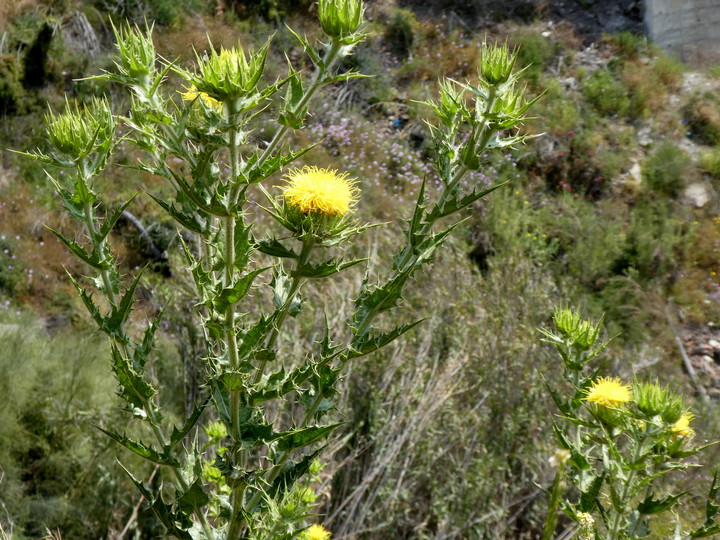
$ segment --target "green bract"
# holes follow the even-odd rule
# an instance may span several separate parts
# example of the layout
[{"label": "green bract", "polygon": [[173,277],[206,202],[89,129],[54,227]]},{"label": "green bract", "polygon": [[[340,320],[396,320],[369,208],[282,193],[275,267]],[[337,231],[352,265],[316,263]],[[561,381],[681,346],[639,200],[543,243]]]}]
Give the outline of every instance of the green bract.
[{"label": "green bract", "polygon": [[117,44],[118,52],[118,59],[115,64],[118,71],[118,75],[127,77],[131,79],[139,79],[149,81],[153,75],[155,70],[155,49],[151,37],[152,28],[150,28],[146,34],[132,29],[129,25],[123,28],[117,29],[113,24],[113,29]]},{"label": "green bract", "polygon": [[49,139],[56,153],[69,157],[74,164],[84,158],[96,152],[105,155],[110,149],[116,125],[108,104],[106,100],[93,98],[88,106],[81,109],[77,103],[66,102],[66,111],[58,115],[48,112],[45,117]]},{"label": "green bract", "polygon": [[480,75],[489,85],[500,85],[506,83],[510,78],[517,59],[518,49],[511,51],[507,45],[496,45],[489,46],[484,42],[481,58]]},{"label": "green bract", "polygon": [[662,415],[664,421],[670,424],[675,423],[686,409],[684,405],[681,397],[673,394],[666,388],[662,387],[657,384],[636,382],[633,386],[633,393],[636,405],[639,410],[651,418],[657,415]]},{"label": "green bract", "polygon": [[350,37],[357,32],[363,21],[363,17],[364,9],[362,0],[319,0],[318,5],[318,14],[323,31],[329,36],[336,39],[342,39]]},{"label": "green bract", "polygon": [[217,53],[213,48],[208,55],[202,56],[196,55],[198,63],[198,72],[194,73],[178,70],[181,75],[194,85],[198,92],[202,92],[219,101],[232,104],[245,97],[258,92],[257,85],[263,73],[270,41],[269,39],[258,51],[249,51],[247,56],[241,47],[229,49],[222,48]]},{"label": "green bract", "polygon": [[581,319],[580,315],[568,309],[559,309],[554,312],[553,316],[553,320],[557,329],[561,332],[563,336],[582,349],[589,349],[594,345],[599,337],[601,328],[601,323],[594,324],[589,321]]}]

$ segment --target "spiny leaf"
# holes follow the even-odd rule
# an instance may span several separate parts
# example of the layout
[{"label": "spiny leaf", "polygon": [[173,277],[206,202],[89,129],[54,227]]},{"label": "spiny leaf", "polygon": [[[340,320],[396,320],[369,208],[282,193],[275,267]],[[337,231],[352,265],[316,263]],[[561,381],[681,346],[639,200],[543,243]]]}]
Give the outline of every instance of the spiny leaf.
[{"label": "spiny leaf", "polygon": [[553,400],[562,413],[567,416],[571,415],[572,411],[570,405],[566,404],[561,396],[558,392],[551,388],[544,376],[541,373],[540,375],[543,381]]},{"label": "spiny leaf", "polygon": [[422,322],[422,319],[409,324],[398,326],[391,331],[382,333],[372,334],[366,334],[353,341],[351,350],[346,354],[345,359],[350,359],[366,355],[378,350],[387,345]]},{"label": "spiny leaf", "polygon": [[117,307],[113,309],[110,315],[106,320],[106,327],[109,333],[113,336],[124,337],[124,325],[128,318],[135,300],[134,293],[144,272],[148,265],[145,265],[137,274],[131,285],[127,288]]},{"label": "spiny leaf", "polygon": [[589,488],[581,493],[579,508],[583,512],[591,512],[595,507],[597,503],[599,494],[605,477],[602,475],[594,478],[590,484]]},{"label": "spiny leaf", "polygon": [[258,250],[263,253],[275,257],[297,259],[299,255],[291,249],[286,247],[275,238],[268,238],[270,239],[265,239],[258,242]]},{"label": "spiny leaf", "polygon": [[[290,490],[293,486],[297,479],[305,475],[313,462],[322,450],[321,448],[304,457],[304,458],[297,463],[288,460],[282,467],[282,472],[274,481],[267,494],[269,498],[274,499],[280,495]],[[252,511],[255,509],[248,509]]]},{"label": "spiny leaf", "polygon": [[321,63],[321,59],[316,50],[304,37],[302,37],[286,24],[286,27],[295,38],[301,45],[316,66]]},{"label": "spiny leaf", "polygon": [[79,205],[91,205],[95,203],[96,199],[95,195],[90,189],[83,178],[78,177],[74,187],[75,189],[72,198],[73,202]]},{"label": "spiny leaf", "polygon": [[313,443],[326,437],[326,435],[341,425],[340,423],[324,426],[312,426],[297,430],[291,430],[277,434],[278,446],[278,451],[290,451]]},{"label": "spiny leaf", "polygon": [[570,451],[571,455],[570,460],[578,469],[585,470],[590,468],[590,465],[586,458],[582,454],[567,438],[559,428],[555,422],[553,422],[553,429],[562,447]]},{"label": "spiny leaf", "polygon": [[200,261],[196,260],[187,245],[180,236],[179,239],[189,267],[190,267],[196,287],[202,298],[202,303],[207,304],[214,295],[213,286],[213,280],[208,272],[204,270]]},{"label": "spiny leaf", "polygon": [[249,357],[253,351],[257,350],[267,334],[272,329],[278,314],[277,310],[274,314],[266,318],[263,314],[260,318],[253,326],[246,330],[242,331],[238,338],[238,355],[241,360]]},{"label": "spiny leaf", "polygon": [[259,157],[256,153],[248,159],[248,167],[247,182],[251,184],[260,182],[280,170],[287,165],[293,162],[316,146],[318,142],[296,151],[285,155],[277,154],[269,158],[259,167],[255,164],[259,161]]},{"label": "spiny leaf", "polygon": [[48,226],[45,227],[51,232],[67,247],[79,258],[84,262],[90,266],[97,269],[102,270],[107,267],[107,263],[100,260],[96,253],[89,254],[86,249],[81,246],[76,242],[67,238],[61,233]]},{"label": "spiny leaf", "polygon": [[446,217],[467,207],[476,201],[508,183],[507,181],[480,191],[475,191],[463,197],[457,197],[450,200],[441,205],[435,204],[432,209],[427,215],[427,221],[431,223],[443,217]]},{"label": "spiny leaf", "polygon": [[208,202],[205,196],[199,193],[194,186],[188,183],[184,176],[172,170],[169,170],[172,177],[177,185],[187,197],[201,209],[209,214],[219,217],[229,217],[230,215],[229,211],[220,203],[216,201],[212,201]]},{"label": "spiny leaf", "polygon": [[341,260],[330,260],[322,263],[316,264],[307,263],[295,269],[293,274],[297,276],[309,278],[320,278],[327,277],[340,271],[366,261],[369,260],[366,258],[344,262]]},{"label": "spiny leaf", "polygon": [[207,218],[203,224],[197,217],[204,214],[198,211],[184,211],[176,208],[175,205],[167,203],[149,193],[147,194],[174,219],[184,227],[193,232],[206,236],[209,234],[207,226]]},{"label": "spiny leaf", "polygon": [[165,312],[166,307],[163,307],[144,332],[143,340],[141,344],[135,344],[135,349],[133,353],[133,365],[136,370],[141,370],[143,369],[152,350],[156,332],[159,326],[159,324]]},{"label": "spiny leaf", "polygon": [[134,368],[128,359],[123,356],[116,346],[113,345],[111,350],[113,361],[113,370],[120,386],[120,396],[135,408],[142,409],[151,397],[157,393],[154,387],[143,378]]},{"label": "spiny leaf", "polygon": [[210,500],[209,496],[203,491],[201,480],[198,478],[185,492],[180,495],[177,502],[180,510],[187,514],[191,514],[195,512],[201,511],[202,508],[207,505]]},{"label": "spiny leaf", "polygon": [[79,221],[84,221],[85,217],[84,210],[84,205],[73,200],[73,195],[66,189],[51,175],[46,171],[44,171],[48,177],[54,188],[63,201],[64,206],[72,216],[75,219]]},{"label": "spiny leaf", "polygon": [[107,218],[101,227],[96,236],[96,242],[102,242],[108,235],[126,208],[130,205],[137,195],[138,194],[134,194],[129,200],[119,207]]},{"label": "spiny leaf", "polygon": [[166,465],[176,467],[180,467],[180,463],[173,457],[166,453],[161,454],[152,448],[139,441],[136,441],[124,435],[119,434],[114,430],[106,430],[98,426],[95,426],[101,431],[114,440],[133,452],[150,461],[162,465]]},{"label": "spiny leaf", "polygon": [[92,298],[78,282],[74,278],[68,271],[68,276],[73,286],[75,287],[88,311],[95,322],[102,331],[106,331],[106,319],[102,315],[98,306],[94,302]]},{"label": "spiny leaf", "polygon": [[655,501],[649,493],[643,501],[638,504],[637,510],[642,514],[648,515],[662,512],[671,508],[678,502],[680,498],[688,492],[687,490],[676,495],[664,497]]},{"label": "spiny leaf", "polygon": [[209,402],[209,396],[199,405],[194,408],[192,413],[186,420],[183,425],[179,430],[174,425],[172,431],[170,445],[171,448],[184,439],[185,437],[196,424]]},{"label": "spiny leaf", "polygon": [[219,313],[224,313],[227,308],[235,304],[243,298],[247,293],[251,286],[253,281],[257,276],[272,267],[265,267],[256,270],[245,275],[240,278],[230,287],[225,287],[213,301],[213,306]]},{"label": "spiny leaf", "polygon": [[250,262],[250,255],[255,247],[252,238],[250,226],[245,226],[242,220],[237,220],[235,229],[234,244],[235,258],[234,262],[235,268],[241,272],[243,272]]},{"label": "spiny leaf", "polygon": [[193,536],[186,530],[193,525],[189,516],[183,513],[176,513],[171,506],[164,502],[160,493],[156,498],[144,484],[136,479],[121,463],[120,465],[143,496],[148,502],[153,511],[161,522],[165,527],[168,534],[173,536],[180,540],[194,540]]}]

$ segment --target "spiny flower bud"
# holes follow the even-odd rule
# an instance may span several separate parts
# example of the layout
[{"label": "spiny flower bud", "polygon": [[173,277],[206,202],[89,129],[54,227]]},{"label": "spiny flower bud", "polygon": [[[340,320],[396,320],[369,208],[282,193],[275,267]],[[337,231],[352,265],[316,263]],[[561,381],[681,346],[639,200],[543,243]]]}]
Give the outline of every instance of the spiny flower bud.
[{"label": "spiny flower bud", "polygon": [[648,383],[635,383],[633,386],[633,394],[635,398],[635,402],[638,409],[650,417],[657,415],[663,412],[667,406],[669,395],[667,389],[663,388],[656,384]]},{"label": "spiny flower bud", "polygon": [[49,111],[45,116],[49,139],[57,152],[69,156],[74,160],[78,160],[99,149],[107,151],[110,146],[116,125],[108,104],[106,100],[93,98],[87,109],[80,109],[76,103],[66,103],[66,111],[58,116]]},{"label": "spiny flower bud", "polygon": [[506,44],[501,46],[496,44],[491,46],[484,42],[482,48],[480,71],[481,76],[489,85],[498,85],[506,82],[510,77],[518,55],[518,49],[511,51]]},{"label": "spiny flower bud", "polygon": [[219,441],[226,437],[227,437],[227,429],[224,423],[220,422],[211,422],[203,427],[210,440],[215,441]]},{"label": "spiny flower bud", "polygon": [[265,63],[270,42],[269,40],[259,51],[249,51],[247,57],[241,48],[226,49],[221,48],[219,53],[212,49],[208,57],[197,57],[199,74],[181,73],[188,81],[194,85],[196,91],[218,101],[232,102],[256,92],[257,85],[265,67]]},{"label": "spiny flower bud", "polygon": [[342,39],[350,36],[356,32],[363,21],[363,17],[364,9],[362,0],[319,0],[318,5],[318,14],[323,31],[329,36],[338,39]]},{"label": "spiny flower bud", "polygon": [[594,324],[581,318],[579,314],[568,309],[559,309],[554,312],[553,317],[554,322],[557,329],[563,336],[570,339],[575,345],[584,350],[590,349],[594,345],[598,338],[600,333],[600,323]]},{"label": "spiny flower bud", "polygon": [[685,404],[680,396],[672,396],[668,400],[664,409],[662,412],[662,420],[668,424],[676,424],[686,410]]},{"label": "spiny flower bud", "polygon": [[155,69],[155,51],[153,42],[151,36],[152,32],[152,28],[148,28],[145,35],[137,27],[131,28],[128,24],[125,28],[116,29],[113,24],[113,29],[119,53],[119,60],[116,64],[120,73],[135,79],[144,79],[149,80]]}]

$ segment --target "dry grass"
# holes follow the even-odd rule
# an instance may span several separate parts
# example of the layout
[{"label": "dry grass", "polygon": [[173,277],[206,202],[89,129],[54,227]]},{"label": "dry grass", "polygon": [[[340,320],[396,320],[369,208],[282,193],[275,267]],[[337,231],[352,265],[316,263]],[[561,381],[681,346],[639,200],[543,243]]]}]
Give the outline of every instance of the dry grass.
[{"label": "dry grass", "polygon": [[32,10],[36,10],[45,9],[47,3],[43,0],[3,0],[0,4],[0,32],[9,23],[20,15]]}]

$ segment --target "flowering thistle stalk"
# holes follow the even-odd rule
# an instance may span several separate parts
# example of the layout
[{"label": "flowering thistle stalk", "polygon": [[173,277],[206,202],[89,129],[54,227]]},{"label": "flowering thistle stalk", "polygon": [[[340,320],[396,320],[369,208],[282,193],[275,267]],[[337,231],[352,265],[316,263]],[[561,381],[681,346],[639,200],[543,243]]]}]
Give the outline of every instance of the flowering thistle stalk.
[{"label": "flowering thistle stalk", "polygon": [[[322,445],[340,425],[328,420],[337,400],[339,382],[348,363],[388,345],[421,323],[379,324],[379,319],[400,306],[405,288],[418,271],[427,266],[459,223],[458,214],[500,186],[466,188],[462,180],[468,172],[481,169],[484,153],[521,143],[528,138],[517,132],[534,100],[525,101],[515,69],[516,53],[501,47],[487,47],[477,87],[444,80],[438,101],[426,103],[437,116],[430,124],[435,143],[434,164],[443,186],[433,199],[422,189],[390,268],[375,282],[367,275],[357,293],[345,336],[332,336],[327,322],[323,337],[300,353],[286,350],[280,336],[303,315],[312,299],[302,286],[310,280],[328,279],[366,260],[345,258],[337,246],[352,242],[369,226],[357,224],[354,211],[360,203],[360,181],[343,172],[315,166],[292,167],[313,145],[293,150],[285,148],[289,131],[303,128],[312,97],[325,85],[361,77],[360,73],[341,71],[339,63],[362,39],[363,6],[361,0],[320,0],[319,23],[329,38],[327,44],[313,44],[293,32],[314,68],[309,77],[289,66],[287,78],[266,84],[264,70],[270,59],[269,41],[256,50],[234,47],[197,55],[195,68],[163,64],[156,58],[150,29],[126,28],[114,31],[119,45],[115,71],[98,76],[124,85],[131,94],[130,112],[122,121],[132,132],[125,137],[146,153],[139,169],[167,180],[174,193],[167,197],[149,195],[186,233],[180,240],[188,274],[194,283],[194,316],[206,339],[199,399],[177,425],[171,425],[160,404],[164,385],[147,371],[163,311],[142,332],[129,323],[142,270],[124,288],[107,237],[129,201],[100,221],[95,212],[103,193],[96,192],[94,178],[102,172],[115,147],[115,120],[106,101],[93,103],[94,115],[69,106],[67,115],[47,115],[53,154],[30,154],[46,164],[78,171],[70,186],[52,177],[70,213],[90,231],[87,247],[58,235],[68,248],[91,268],[91,280],[72,279],[92,319],[111,341],[113,371],[128,412],[149,428],[154,440],[134,440],[108,425],[100,429],[131,452],[167,469],[170,485],[154,485],[126,471],[169,534],[180,539],[328,538],[331,533],[311,521],[316,494],[312,488]],[[257,188],[267,202],[251,211],[267,211],[277,232],[261,236],[252,226],[249,191]],[[248,137],[259,114],[276,111],[274,136],[265,146]],[[690,425],[678,414],[666,443],[683,447]],[[177,75],[184,80],[185,92],[165,86],[167,78]],[[284,175],[286,183],[277,197],[268,182]],[[567,346],[569,351],[592,339],[588,333]],[[452,222],[438,231],[438,222],[446,218]],[[91,288],[106,298],[99,303]]]},{"label": "flowering thistle stalk", "polygon": [[[614,540],[644,537],[649,532],[653,516],[673,509],[687,492],[675,493],[665,480],[666,475],[693,466],[686,460],[711,445],[693,446],[694,431],[689,426],[693,417],[682,397],[655,383],[634,382],[631,386],[616,377],[600,377],[588,372],[589,363],[605,349],[607,342],[600,342],[600,324],[581,319],[579,314],[568,309],[560,309],[554,313],[555,330],[541,330],[545,340],[556,348],[564,364],[569,396],[565,397],[546,382],[552,398],[562,414],[563,424],[552,423],[560,447],[569,452],[568,479],[575,485],[579,498],[563,498],[559,506],[578,526],[581,538]],[[552,538],[555,525],[551,520],[558,497],[555,486],[550,493],[551,502],[544,538]],[[705,537],[710,530],[720,530],[715,521],[716,512],[709,515],[705,526],[689,533],[694,537]],[[712,505],[717,492],[712,485],[708,504]]]}]

